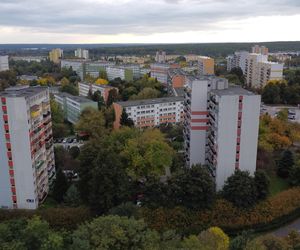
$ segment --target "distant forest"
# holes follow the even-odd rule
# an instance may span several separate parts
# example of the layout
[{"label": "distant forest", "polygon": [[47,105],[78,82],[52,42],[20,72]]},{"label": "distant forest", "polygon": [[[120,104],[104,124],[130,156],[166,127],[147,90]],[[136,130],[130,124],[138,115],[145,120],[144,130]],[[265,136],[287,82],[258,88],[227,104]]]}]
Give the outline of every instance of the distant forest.
[{"label": "distant forest", "polygon": [[198,54],[216,57],[223,57],[233,53],[234,51],[243,50],[249,51],[254,44],[263,45],[269,48],[269,52],[288,51],[300,51],[300,40],[295,42],[274,42],[252,43],[212,43],[190,44],[50,44],[8,44],[0,44],[0,54],[8,53],[11,55],[47,55],[49,50],[56,48],[62,48],[66,53],[77,48],[85,48],[90,50],[90,54],[94,57],[106,55],[154,55],[157,50],[163,50],[167,52],[167,54]]}]

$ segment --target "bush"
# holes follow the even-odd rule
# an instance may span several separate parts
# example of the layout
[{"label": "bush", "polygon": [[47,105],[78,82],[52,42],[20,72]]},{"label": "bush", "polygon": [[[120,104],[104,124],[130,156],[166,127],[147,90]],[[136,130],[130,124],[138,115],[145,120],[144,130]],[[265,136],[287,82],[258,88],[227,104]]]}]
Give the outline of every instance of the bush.
[{"label": "bush", "polygon": [[211,209],[200,211],[192,211],[188,209],[179,207],[171,209],[161,208],[153,210],[143,208],[141,212],[142,216],[149,226],[159,231],[162,231],[170,229],[175,230],[183,235],[196,234],[205,229],[212,226],[217,226],[223,229],[228,233],[235,234],[244,230],[253,229],[256,231],[268,230],[278,226],[291,220],[300,215],[300,188],[293,188],[282,192],[258,204],[252,208],[247,210],[241,209],[236,207],[226,200],[220,199],[217,200]]}]

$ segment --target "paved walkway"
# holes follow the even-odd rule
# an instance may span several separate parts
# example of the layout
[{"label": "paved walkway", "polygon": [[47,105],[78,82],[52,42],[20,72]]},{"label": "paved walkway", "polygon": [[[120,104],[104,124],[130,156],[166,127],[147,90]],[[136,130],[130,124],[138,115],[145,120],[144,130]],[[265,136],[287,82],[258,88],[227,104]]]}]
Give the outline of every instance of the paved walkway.
[{"label": "paved walkway", "polygon": [[298,230],[296,231],[300,232],[300,218],[295,221],[274,231],[272,233],[277,236],[286,236],[289,232],[293,230]]}]

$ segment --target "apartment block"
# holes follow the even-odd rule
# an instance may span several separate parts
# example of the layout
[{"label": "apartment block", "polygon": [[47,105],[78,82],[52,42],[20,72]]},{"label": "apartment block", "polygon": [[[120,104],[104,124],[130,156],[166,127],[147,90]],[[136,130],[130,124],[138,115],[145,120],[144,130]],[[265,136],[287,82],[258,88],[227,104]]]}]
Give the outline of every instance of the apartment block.
[{"label": "apartment block", "polygon": [[186,78],[187,74],[181,69],[169,69],[168,74],[168,86],[171,86],[173,88],[183,88],[186,82]]},{"label": "apartment block", "polygon": [[75,59],[69,60],[63,59],[65,60],[61,60],[61,68],[65,68],[68,69],[72,68],[73,72],[74,70],[78,76],[83,80],[85,75],[85,60],[78,59],[74,60]]},{"label": "apartment block", "polygon": [[118,66],[110,66],[106,68],[107,75],[109,80],[113,80],[117,78],[120,78],[121,80],[128,81],[133,81],[134,78],[134,74],[133,69],[129,68],[130,67]]},{"label": "apartment block", "polygon": [[3,71],[9,70],[9,65],[8,56],[6,55],[4,56],[0,56],[0,72]]},{"label": "apartment block", "polygon": [[61,58],[63,57],[63,50],[58,48],[54,49],[49,52],[49,57],[50,61],[55,63],[59,63]]},{"label": "apartment block", "polygon": [[252,47],[252,53],[260,54],[264,55],[268,55],[269,51],[267,47],[263,46],[255,45]]},{"label": "apartment block", "polygon": [[88,75],[89,75],[95,78],[98,78],[101,71],[106,72],[107,72],[107,67],[114,66],[115,64],[114,62],[102,61],[96,61],[92,62],[86,62],[84,65],[84,77]]},{"label": "apartment block", "polygon": [[151,77],[156,79],[163,84],[167,84],[168,80],[168,70],[172,67],[168,64],[156,63],[150,65],[151,69]]},{"label": "apartment block", "polygon": [[74,96],[67,93],[60,93],[58,94],[54,94],[55,101],[59,104],[64,113],[64,116],[65,120],[69,121],[70,123],[75,124],[77,123],[80,117],[81,112],[86,108],[90,107],[93,108],[98,109],[98,105],[97,102],[95,102],[87,98],[80,96]]},{"label": "apartment block", "polygon": [[246,59],[245,75],[246,81],[247,86],[253,88],[261,88],[265,86],[270,80],[279,80],[283,79],[283,64],[271,62],[268,61],[268,55],[250,53]]},{"label": "apartment block", "polygon": [[79,58],[88,59],[89,59],[89,51],[85,49],[78,48],[74,53],[75,53],[75,57]]},{"label": "apartment block", "polygon": [[203,56],[199,56],[198,58],[199,70],[199,74],[200,76],[207,75],[214,75],[214,59],[209,57]]},{"label": "apartment block", "polygon": [[231,55],[227,57],[227,71],[231,71],[234,68],[241,68],[244,74],[246,70],[246,60],[249,55],[249,52],[245,51],[237,51],[239,52],[235,52],[234,55]]},{"label": "apartment block", "polygon": [[232,175],[236,169],[244,171],[248,171],[253,175],[256,169],[258,135],[260,108],[260,96],[246,90],[240,87],[231,87],[221,90],[214,90],[210,91],[209,96],[208,108],[209,112],[209,119],[206,144],[206,164],[215,178],[217,190],[221,190],[228,177]]},{"label": "apartment block", "polygon": [[166,61],[166,52],[164,51],[157,51],[156,53],[155,60],[156,62],[161,63],[165,63]]},{"label": "apartment block", "polygon": [[184,110],[185,114],[184,125],[185,151],[186,151],[186,162],[189,167],[196,164],[200,164],[204,165],[206,162],[206,140],[207,132],[209,128],[209,121],[208,98],[209,91],[216,89],[221,89],[228,88],[228,83],[227,79],[210,76],[212,77],[202,77],[198,78],[192,77],[188,77],[187,79]]},{"label": "apartment block", "polygon": [[50,185],[55,178],[55,168],[51,117],[49,91],[47,87],[31,87],[23,86],[6,89],[4,92],[0,92],[1,107],[0,112],[0,208],[17,209],[36,209],[45,199],[48,193]]},{"label": "apartment block", "polygon": [[113,104],[115,112],[115,117],[114,128],[117,129],[120,127],[120,121],[123,110],[125,110],[131,120],[132,119],[136,127],[143,128],[152,127],[157,126],[162,124],[171,123],[175,124],[183,121],[184,115],[183,111],[183,107],[184,97],[167,97],[165,98],[161,98],[142,100],[121,102],[117,102]]},{"label": "apartment block", "polygon": [[100,92],[102,97],[103,97],[104,102],[106,103],[109,95],[109,91],[113,89],[117,89],[113,87],[108,85],[104,85],[92,84],[84,82],[79,82],[78,85],[79,91],[79,95],[82,96],[86,97],[90,94],[89,93],[93,94],[98,91],[99,92]]}]

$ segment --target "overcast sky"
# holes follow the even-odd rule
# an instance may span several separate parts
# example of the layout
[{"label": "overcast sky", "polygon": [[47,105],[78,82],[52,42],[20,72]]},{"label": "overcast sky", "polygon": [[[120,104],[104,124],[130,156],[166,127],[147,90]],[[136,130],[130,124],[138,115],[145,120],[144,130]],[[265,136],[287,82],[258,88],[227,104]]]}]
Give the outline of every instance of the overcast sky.
[{"label": "overcast sky", "polygon": [[247,42],[300,40],[300,0],[0,0],[0,43],[177,43],[226,42]]}]

